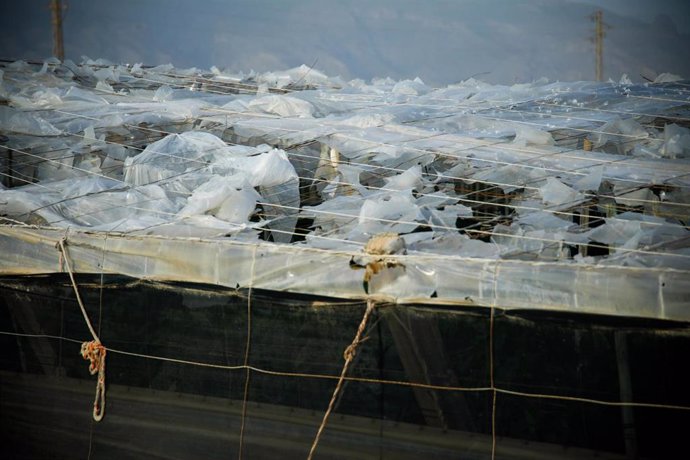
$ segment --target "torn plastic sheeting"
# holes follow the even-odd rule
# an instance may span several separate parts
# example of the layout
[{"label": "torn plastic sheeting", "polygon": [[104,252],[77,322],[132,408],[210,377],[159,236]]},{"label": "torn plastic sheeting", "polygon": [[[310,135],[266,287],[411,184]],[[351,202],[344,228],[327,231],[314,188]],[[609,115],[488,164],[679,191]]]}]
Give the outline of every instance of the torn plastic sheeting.
[{"label": "torn plastic sheeting", "polygon": [[121,190],[122,183],[104,184],[104,189],[89,196],[83,188],[74,192],[75,199],[70,199],[49,208],[61,217],[57,220],[48,220],[48,224],[65,227],[69,227],[74,225],[106,230],[112,229],[115,224],[121,226],[126,223],[125,228],[131,229],[144,227],[152,222],[143,218],[150,215],[157,222],[164,221],[177,210],[176,204],[170,200],[165,192],[158,186],[152,185],[135,189]]},{"label": "torn plastic sheeting", "polygon": [[300,83],[311,85],[328,85],[330,81],[329,77],[310,66],[303,65],[293,68],[281,71],[275,71],[263,73],[257,77],[258,81],[267,84],[272,87],[282,88],[291,84]]},{"label": "torn plastic sheeting", "polygon": [[7,96],[13,107],[20,109],[31,109],[52,108],[61,106],[63,102],[61,97],[64,91],[58,88],[53,88],[47,87],[38,89],[29,95],[16,94],[8,95]]},{"label": "torn plastic sheeting", "polygon": [[[234,197],[238,199],[245,196],[237,194],[244,189],[246,184],[242,178],[238,177],[211,176],[208,181],[193,190],[192,195],[188,198],[185,206],[178,212],[178,216],[183,217],[188,217],[198,214],[204,214],[211,210],[217,211],[224,202]],[[254,205],[259,197],[257,193],[254,197]],[[247,214],[244,219],[249,219]],[[243,220],[237,223],[246,222]],[[243,208],[246,206],[239,206]]]},{"label": "torn plastic sheeting", "polygon": [[396,94],[416,96],[426,94],[431,90],[419,77],[418,77],[413,80],[403,80],[396,83],[395,84],[392,89],[392,93]]},{"label": "torn plastic sheeting", "polygon": [[545,182],[545,173],[542,171],[530,166],[512,165],[505,165],[503,166],[484,168],[470,177],[479,181],[497,184],[506,193],[510,193],[516,190],[521,186],[537,187]]},{"label": "torn plastic sheeting", "polygon": [[565,231],[555,230],[555,231],[540,229],[533,230],[528,228],[524,228],[514,222],[510,227],[500,224],[495,226],[490,240],[499,247],[500,252],[503,257],[523,256],[528,254],[532,257],[545,260],[556,260],[567,259],[567,251],[563,245],[569,235]]},{"label": "torn plastic sheeting", "polygon": [[420,207],[421,220],[418,216],[418,220],[419,220],[427,224],[433,228],[437,228],[441,230],[452,231],[456,228],[456,223],[458,218],[461,217],[469,218],[473,217],[473,213],[471,209],[463,205],[450,205],[444,207],[441,209],[437,209],[430,207]]},{"label": "torn plastic sheeting", "polygon": [[316,206],[304,206],[302,209],[302,216],[314,218],[314,222],[313,226],[320,228],[329,233],[353,221],[357,222],[357,218],[363,203],[362,197],[356,196],[348,196],[342,195],[326,201]]},{"label": "torn plastic sheeting", "polygon": [[447,114],[440,114],[429,119],[423,119],[416,123],[417,126],[435,129],[441,132],[454,134],[460,136],[465,136],[484,139],[500,139],[515,136],[516,132],[513,125],[494,120],[488,120],[480,116],[463,113],[452,112]]},{"label": "torn plastic sheeting", "polygon": [[50,123],[35,113],[29,113],[18,110],[11,107],[0,105],[0,125],[6,131],[25,134],[31,134],[41,136],[58,136],[64,134],[58,129]]},{"label": "torn plastic sheeting", "polygon": [[258,119],[244,119],[235,121],[232,125],[234,133],[244,139],[260,138],[264,142],[273,145],[287,146],[301,144],[310,141],[322,139],[335,132],[338,128],[331,126],[325,125],[314,119],[306,118],[276,119],[270,119],[260,118]]},{"label": "torn plastic sheeting", "polygon": [[300,99],[288,96],[269,95],[257,99],[253,99],[247,106],[248,110],[259,111],[266,113],[273,114],[283,117],[313,117],[313,108],[310,103]]},{"label": "torn plastic sheeting", "polygon": [[165,102],[171,100],[173,95],[173,89],[166,85],[163,85],[156,90],[153,96],[153,100],[157,102]]},{"label": "torn plastic sheeting", "polygon": [[[384,139],[378,140],[372,137],[363,137],[361,133],[344,133],[341,131],[328,136],[326,142],[334,147],[347,159],[359,162],[370,160],[381,164],[393,159],[398,158],[401,148],[391,142],[391,140]],[[369,128],[365,131],[368,131],[373,128]]]},{"label": "torn plastic sheeting", "polygon": [[216,156],[227,150],[226,144],[220,139],[209,133],[191,131],[180,134],[171,134],[160,140],[148,145],[142,153],[125,161],[125,181],[130,184],[139,185],[162,180],[183,172],[189,169],[202,168]]},{"label": "torn plastic sheeting", "polygon": [[105,67],[100,69],[99,69],[94,72],[94,76],[101,82],[118,82],[120,79],[119,70],[114,67]]},{"label": "torn plastic sheeting", "polygon": [[47,161],[42,161],[37,165],[35,177],[40,181],[45,182],[54,181],[58,181],[70,178],[75,178],[85,175],[82,171],[77,170],[73,168],[74,164],[74,156],[65,153],[69,151],[69,145],[62,143],[56,143],[54,147],[48,152],[40,156]]},{"label": "torn plastic sheeting", "polygon": [[386,183],[384,188],[387,190],[398,190],[396,191],[413,190],[420,191],[423,185],[422,176],[422,171],[420,165],[416,165],[399,174],[385,179]]},{"label": "torn plastic sheeting", "polygon": [[359,114],[343,118],[339,118],[327,119],[327,121],[350,127],[361,128],[379,127],[392,123],[394,118],[391,114],[373,113],[367,113],[365,114]]},{"label": "torn plastic sheeting", "polygon": [[257,201],[262,197],[252,188],[244,188],[240,190],[231,190],[229,195],[221,204],[216,212],[216,216],[221,219],[229,222],[238,224],[248,222],[250,217],[255,210]]},{"label": "torn plastic sheeting", "polygon": [[461,257],[475,257],[485,259],[489,259],[498,258],[500,254],[499,248],[496,244],[470,238],[465,235],[447,232],[422,232],[405,235],[406,242],[409,236],[428,235],[425,239],[413,242],[408,242],[408,253],[414,254],[418,252],[420,254],[429,253],[442,255],[447,254],[452,254]]},{"label": "torn plastic sheeting", "polygon": [[584,196],[572,188],[567,186],[557,179],[550,177],[546,177],[546,184],[540,187],[540,191],[543,203],[548,206],[560,206],[562,205],[573,206],[578,204],[584,200]]},{"label": "torn plastic sheeting", "polygon": [[655,202],[659,202],[659,198],[648,188],[641,188],[630,190],[630,188],[623,186],[623,187],[615,185],[614,188],[613,193],[616,203],[627,206],[636,207],[642,206],[647,207],[654,206]]},{"label": "torn plastic sheeting", "polygon": [[[436,156],[431,152],[421,151],[414,143],[419,140],[423,140],[429,136],[427,132],[410,127],[393,124],[382,127],[373,127],[361,129],[354,129],[344,126],[328,137],[328,144],[338,149],[345,157],[356,160],[374,155],[372,160],[382,164],[387,161],[399,161],[416,160],[416,164],[424,165],[432,162]],[[410,168],[410,165],[402,169]]]},{"label": "torn plastic sheeting", "polygon": [[384,232],[407,233],[412,231],[418,226],[415,222],[419,216],[419,209],[414,202],[414,199],[409,191],[396,194],[381,193],[370,197],[364,201],[360,210],[358,217],[361,231],[372,235],[378,233]]},{"label": "torn plastic sheeting", "polygon": [[549,132],[533,128],[525,125],[515,124],[514,127],[516,135],[512,143],[517,146],[540,145],[554,145],[555,142],[552,136]]},{"label": "torn plastic sheeting", "polygon": [[[458,202],[458,198],[454,196],[450,196],[442,191],[436,191],[433,193],[425,194],[421,194],[417,197],[416,204],[421,207],[426,206],[432,208],[438,208],[449,205],[452,205]],[[469,210],[469,215],[471,215],[472,211],[469,207],[465,209]],[[462,215],[465,215],[466,210],[462,210]]]},{"label": "torn plastic sheeting", "polygon": [[339,185],[346,195],[351,190],[357,191],[363,197],[375,192],[370,191],[361,184],[360,177],[363,171],[363,167],[346,164],[339,164],[337,167],[338,176],[337,180],[341,182]]},{"label": "torn plastic sheeting", "polygon": [[652,247],[659,248],[667,247],[670,248],[677,248],[681,250],[685,248],[690,248],[690,232],[686,227],[676,224],[664,223],[663,225],[652,227],[650,232],[645,233],[641,241],[641,244]]},{"label": "torn plastic sheeting", "polygon": [[436,274],[433,268],[420,264],[407,264],[392,266],[384,270],[373,276],[369,282],[368,293],[374,295],[387,295],[394,298],[431,298],[436,291],[436,285],[437,279]]},{"label": "torn plastic sheeting", "polygon": [[622,246],[632,238],[638,236],[641,232],[641,223],[638,221],[634,221],[609,218],[606,223],[589,231],[588,234],[590,240],[609,245]]},{"label": "torn plastic sheeting", "polygon": [[578,191],[582,192],[591,191],[595,191],[599,190],[603,176],[604,168],[603,166],[598,166],[591,168],[587,174],[574,182],[573,184],[573,188]]},{"label": "torn plastic sheeting", "polygon": [[628,212],[617,215],[615,218],[606,219],[606,224],[598,227],[588,232],[589,238],[603,243],[619,245],[624,244],[637,236],[639,245],[645,245],[649,247],[657,247],[664,244],[679,247],[690,247],[690,232],[685,226],[668,222],[659,217],[642,215],[638,213]]},{"label": "torn plastic sheeting", "polygon": [[294,168],[283,150],[275,149],[255,156],[245,157],[226,158],[234,169],[240,178],[252,186],[260,188],[262,206],[269,221],[267,227],[274,231],[272,233],[273,241],[281,243],[289,243],[295,230],[300,207],[299,179]]},{"label": "torn plastic sheeting", "polygon": [[[134,125],[138,125],[142,123],[167,122],[183,122],[187,120],[201,115],[204,109],[211,107],[208,102],[200,99],[191,98],[187,99],[172,100],[161,103],[156,102],[132,104],[126,106],[119,103],[116,107],[123,112],[123,119],[125,124]],[[126,113],[129,109],[134,113]]]},{"label": "torn plastic sheeting", "polygon": [[299,181],[296,176],[291,179],[272,185],[263,185],[259,188],[262,198],[261,204],[268,219],[267,228],[272,230],[273,241],[279,243],[290,243],[294,234],[300,208],[300,204]]},{"label": "torn plastic sheeting", "polygon": [[590,135],[594,144],[594,148],[602,147],[608,142],[615,144],[620,154],[625,154],[633,149],[636,141],[649,137],[649,133],[633,118],[623,119],[618,118],[608,122],[595,133]]},{"label": "torn plastic sheeting", "polygon": [[[246,154],[262,152],[258,149],[247,147],[231,148],[211,133],[187,132],[179,135],[171,135],[149,146],[140,155],[127,159],[125,165],[125,179],[128,183],[139,185],[173,178],[191,170],[206,170],[210,168],[218,172],[224,172],[223,176],[215,175],[198,176],[203,182],[195,187],[186,205],[179,214],[182,218],[217,210],[226,203],[220,215],[233,219],[233,223],[244,223],[251,213],[247,208],[251,199],[247,193],[235,194],[232,190],[245,188],[244,184],[254,187],[261,187],[266,210],[274,221],[269,227],[280,232],[273,232],[274,242],[289,242],[295,227],[300,203],[297,176],[296,172],[284,152],[276,149],[249,157]],[[238,200],[236,212],[230,211],[232,194]],[[254,204],[260,198],[254,197]],[[241,217],[243,222],[237,222]]]},{"label": "torn plastic sheeting", "polygon": [[388,165],[392,164],[399,169],[406,169],[415,166],[420,166],[424,167],[430,165],[436,159],[436,155],[432,151],[424,152],[412,146],[407,145],[397,149],[387,149],[382,152],[376,151],[369,161],[374,164]]},{"label": "torn plastic sheeting", "polygon": [[136,222],[137,226],[131,225],[133,221],[114,222],[109,231],[126,232],[133,235],[152,235],[176,238],[208,238],[208,239],[232,236],[235,241],[253,243],[258,241],[258,233],[251,230],[251,227],[244,224],[237,224],[209,215],[195,215],[173,221],[160,219],[157,221],[146,216]]},{"label": "torn plastic sheeting", "polygon": [[107,83],[103,81],[98,81],[96,84],[95,89],[98,91],[105,93],[115,93],[115,91],[113,87]]},{"label": "torn plastic sheeting", "polygon": [[660,150],[661,155],[670,158],[686,158],[690,157],[690,129],[674,124],[667,124],[664,129],[664,142]]},{"label": "torn plastic sheeting", "polygon": [[[667,271],[664,277],[675,275],[668,270],[676,270],[680,273],[684,274],[679,279],[679,283],[687,285],[687,265],[684,259],[690,257],[690,248],[685,248],[677,249],[672,253],[661,253],[652,255],[635,252],[622,251],[605,259],[598,261],[598,265],[605,266],[621,266],[645,269],[658,269]],[[679,307],[689,298],[686,293],[686,297],[680,297],[676,300]],[[687,310],[687,306],[683,307]]]},{"label": "torn plastic sheeting", "polygon": [[95,94],[94,92],[85,90],[75,86],[72,86],[66,91],[62,97],[62,100],[67,101],[75,101],[83,103],[95,104],[102,105],[106,105],[110,103],[104,98]]},{"label": "torn plastic sheeting", "polygon": [[8,189],[2,188],[2,196],[0,196],[0,216],[11,216],[15,219],[20,219],[23,221],[31,221],[31,215],[37,212],[36,210],[45,205],[45,195],[42,196],[27,190]]},{"label": "torn plastic sheeting", "polygon": [[532,229],[538,229],[538,228],[555,230],[565,230],[576,225],[572,220],[567,220],[549,212],[543,211],[534,211],[520,216],[515,222],[522,226],[526,226]]},{"label": "torn plastic sheeting", "polygon": [[229,167],[237,171],[247,182],[253,186],[273,187],[298,178],[296,171],[283,150],[273,149],[269,151],[250,156],[228,156],[218,158],[216,165]]}]

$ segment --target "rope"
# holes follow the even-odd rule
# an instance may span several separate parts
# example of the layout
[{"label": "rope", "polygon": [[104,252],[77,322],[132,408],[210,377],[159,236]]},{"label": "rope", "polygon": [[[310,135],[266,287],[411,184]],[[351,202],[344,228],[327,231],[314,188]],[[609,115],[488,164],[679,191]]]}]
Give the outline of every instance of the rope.
[{"label": "rope", "polygon": [[103,419],[105,407],[105,366],[106,348],[100,342],[94,341],[82,342],[81,350],[81,354],[84,359],[90,361],[89,368],[90,375],[98,374],[96,392],[93,405],[93,419],[97,422]]},{"label": "rope", "polygon": [[106,348],[102,344],[92,325],[81,297],[75,280],[66,248],[66,237],[62,237],[57,244],[57,248],[60,252],[60,265],[64,264],[67,269],[77,301],[86,324],[94,340],[81,343],[81,354],[84,359],[89,361],[89,371],[91,375],[98,374],[93,407],[93,419],[97,422],[101,421],[105,412],[105,366]]},{"label": "rope", "polygon": [[328,419],[337,399],[345,378],[349,366],[356,354],[357,347],[362,341],[360,338],[365,328],[370,315],[375,307],[375,301],[368,299],[366,309],[355,336],[352,342],[345,350],[343,356],[345,361],[339,378],[328,406],[318,430],[312,445],[308,456],[308,460],[312,459],[328,420]]},{"label": "rope", "polygon": [[242,459],[245,427],[248,403],[248,396],[251,373],[251,368],[249,365],[249,358],[251,347],[251,334],[252,330],[251,315],[251,306],[252,290],[255,276],[256,254],[259,245],[254,245],[252,253],[252,262],[250,272],[250,277],[248,289],[247,308],[247,335],[244,358],[244,368],[246,369],[246,373],[243,397],[243,401],[241,422],[239,439],[238,458],[240,460]]},{"label": "rope", "polygon": [[492,395],[491,435],[492,439],[491,456],[491,460],[495,460],[497,438],[496,435],[496,419],[497,397],[497,390],[495,386],[494,375],[494,351],[493,346],[494,339],[493,335],[494,329],[494,323],[495,309],[492,305],[490,312],[489,339],[489,361],[490,383]]}]

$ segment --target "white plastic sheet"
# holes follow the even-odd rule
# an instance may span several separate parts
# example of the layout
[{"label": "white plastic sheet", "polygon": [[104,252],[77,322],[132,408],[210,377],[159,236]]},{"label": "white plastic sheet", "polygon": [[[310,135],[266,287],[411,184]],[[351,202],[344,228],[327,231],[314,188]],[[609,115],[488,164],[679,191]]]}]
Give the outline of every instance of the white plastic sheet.
[{"label": "white plastic sheet", "polygon": [[[419,80],[339,81],[307,67],[249,75],[162,66],[152,68],[119,66],[87,59],[83,64],[47,62],[40,67],[15,62],[0,69],[0,93],[10,105],[0,107],[0,123],[7,153],[1,163],[0,218],[40,227],[1,226],[0,260],[3,273],[40,273],[55,270],[54,254],[41,252],[48,241],[71,231],[77,271],[100,270],[94,247],[105,248],[108,272],[165,279],[247,286],[249,266],[255,265],[254,287],[325,295],[362,297],[362,273],[347,264],[376,233],[397,232],[405,240],[409,254],[371,280],[372,293],[402,302],[416,299],[517,308],[548,308],[670,318],[687,318],[687,285],[681,283],[690,269],[688,233],[690,130],[670,122],[661,129],[633,116],[639,112],[669,119],[687,116],[687,101],[678,98],[672,83],[645,85],[586,82],[544,82],[498,87],[471,79],[446,88],[432,89]],[[603,253],[583,255],[589,246],[605,246]],[[121,235],[104,241],[102,232]],[[255,243],[260,258],[251,261]],[[646,97],[627,97],[637,91]]]}]

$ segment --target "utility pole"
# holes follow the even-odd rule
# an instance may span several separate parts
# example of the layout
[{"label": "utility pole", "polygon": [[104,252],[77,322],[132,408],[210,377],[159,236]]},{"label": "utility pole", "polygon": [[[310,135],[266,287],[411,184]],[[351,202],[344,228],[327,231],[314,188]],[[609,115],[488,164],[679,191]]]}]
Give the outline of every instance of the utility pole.
[{"label": "utility pole", "polygon": [[595,22],[595,34],[594,38],[595,48],[595,73],[597,81],[603,81],[603,40],[605,36],[605,30],[611,27],[603,22],[603,10],[597,10],[594,14],[589,17]]},{"label": "utility pole", "polygon": [[62,61],[64,60],[64,52],[62,26],[62,6],[60,0],[51,0],[50,8],[52,13],[53,48],[53,55]]}]

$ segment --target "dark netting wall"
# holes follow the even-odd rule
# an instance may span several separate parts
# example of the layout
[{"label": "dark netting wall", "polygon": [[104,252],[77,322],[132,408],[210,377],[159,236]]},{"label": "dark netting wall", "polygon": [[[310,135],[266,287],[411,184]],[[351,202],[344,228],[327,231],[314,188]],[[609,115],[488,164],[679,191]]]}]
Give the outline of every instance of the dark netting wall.
[{"label": "dark netting wall", "polygon": [[[0,281],[0,421],[2,458],[163,458],[306,458],[334,390],[343,365],[343,352],[351,343],[366,308],[365,303],[271,293],[223,290],[209,286],[163,285],[112,277],[84,276],[76,278],[86,309],[108,352],[106,360],[106,417],[94,423],[91,412],[97,380],[79,354],[81,343],[91,339],[67,275],[42,277],[4,278]],[[315,458],[491,458],[492,449],[496,458],[674,458],[681,452],[690,418],[686,365],[690,356],[690,331],[686,324],[529,312],[510,312],[480,308],[376,305],[317,447]],[[598,402],[656,403],[676,407],[614,406]]]}]

